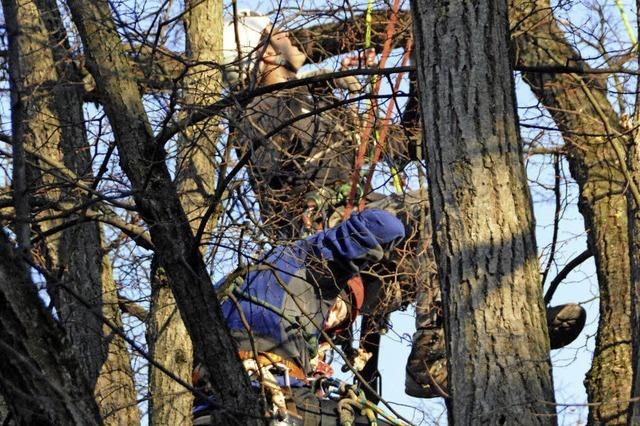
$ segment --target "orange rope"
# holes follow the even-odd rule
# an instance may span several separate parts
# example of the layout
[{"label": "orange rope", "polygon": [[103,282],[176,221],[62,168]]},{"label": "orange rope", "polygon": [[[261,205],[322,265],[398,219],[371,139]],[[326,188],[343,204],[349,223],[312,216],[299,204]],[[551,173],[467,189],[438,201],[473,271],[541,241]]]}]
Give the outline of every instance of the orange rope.
[{"label": "orange rope", "polygon": [[[353,209],[354,200],[357,193],[358,185],[360,178],[362,166],[364,165],[365,156],[376,116],[376,102],[372,99],[371,107],[368,112],[367,117],[367,122],[363,130],[355,163],[354,171],[351,178],[351,185],[350,192],[343,218],[348,218]],[[392,8],[392,13],[386,28],[386,37],[379,66],[380,70],[385,66],[391,50],[392,40],[395,30],[395,26],[400,5],[400,0],[394,0]],[[376,95],[381,87],[381,80],[377,80],[372,91],[372,95]]]},{"label": "orange rope", "polygon": [[[367,194],[371,188],[371,184],[376,165],[379,160],[386,141],[386,139],[390,125],[391,116],[394,110],[397,106],[396,95],[398,93],[402,78],[404,73],[399,73],[396,78],[392,93],[391,103],[387,108],[380,135],[379,141],[374,154],[369,170],[363,192],[363,194]],[[410,57],[410,53],[412,46],[412,39],[409,37],[402,60],[402,66],[406,66]],[[365,198],[360,199],[359,210],[363,210],[365,203]]]}]

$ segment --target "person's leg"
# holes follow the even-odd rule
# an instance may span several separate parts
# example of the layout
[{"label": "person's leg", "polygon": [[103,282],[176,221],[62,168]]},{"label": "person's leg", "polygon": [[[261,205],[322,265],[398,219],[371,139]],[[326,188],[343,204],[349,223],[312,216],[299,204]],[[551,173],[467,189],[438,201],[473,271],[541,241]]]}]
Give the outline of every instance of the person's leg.
[{"label": "person's leg", "polygon": [[[406,371],[405,392],[411,396],[421,398],[447,397],[447,367],[444,331],[441,325],[442,319],[430,306],[434,304],[426,297],[427,293],[419,291],[417,303],[417,315],[416,320],[417,330],[414,334],[413,339],[412,351],[409,357]],[[559,349],[573,342],[581,332],[586,322],[586,312],[582,307],[576,304],[565,304],[547,308],[547,322],[549,329],[550,349]]]},{"label": "person's leg", "polygon": [[443,397],[447,395],[447,366],[445,340],[439,287],[435,279],[432,288],[418,289],[416,304],[416,331],[413,336],[412,349],[407,362],[405,384],[405,393],[411,396],[419,398],[426,398]]},{"label": "person's leg", "polygon": [[549,330],[550,345],[552,350],[564,347],[574,341],[583,329],[586,321],[586,311],[579,305],[572,303],[547,308],[547,323]]}]

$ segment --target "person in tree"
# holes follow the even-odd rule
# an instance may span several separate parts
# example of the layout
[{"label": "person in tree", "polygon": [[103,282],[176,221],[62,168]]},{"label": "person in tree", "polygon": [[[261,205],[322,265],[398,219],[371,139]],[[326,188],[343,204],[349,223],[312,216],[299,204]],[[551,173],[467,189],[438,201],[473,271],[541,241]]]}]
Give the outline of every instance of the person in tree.
[{"label": "person in tree", "polygon": [[[254,98],[240,113],[229,119],[233,128],[232,137],[240,157],[248,156],[248,171],[252,186],[257,196],[266,232],[278,239],[287,240],[315,232],[322,214],[344,197],[350,176],[346,171],[353,168],[358,136],[359,120],[355,111],[350,108],[331,108],[331,104],[339,101],[331,93],[317,87],[300,86],[281,90]],[[249,61],[255,61],[258,65],[243,73],[235,71],[226,74],[228,80],[243,74],[251,76],[257,71],[253,83],[257,86],[266,86],[298,79],[297,70],[304,64],[306,57],[290,40],[288,33],[272,31],[268,18],[261,16],[247,16],[242,19],[241,43]],[[337,84],[343,87],[360,88],[357,78],[338,79]],[[228,24],[225,39],[232,38],[235,28]],[[227,61],[237,57],[237,50],[228,49]],[[313,114],[318,109],[326,110],[321,114]],[[260,59],[252,57],[261,53]]]},{"label": "person in tree", "polygon": [[[263,385],[274,407],[272,413],[284,419],[290,416],[304,418],[305,424],[337,424],[337,405],[334,401],[317,397],[310,390],[310,385],[318,375],[330,375],[330,371],[322,363],[322,352],[329,342],[327,338],[335,336],[350,326],[372,290],[359,279],[359,273],[369,265],[379,262],[389,255],[405,237],[404,225],[394,216],[386,211],[372,209],[355,214],[335,227],[289,245],[278,246],[269,254],[250,267],[232,274],[217,285],[224,317],[238,347],[239,355],[256,386]],[[194,412],[195,424],[207,424],[215,414],[215,405],[206,400],[197,400]],[[194,384],[207,394],[208,374],[199,366],[194,373]],[[291,395],[296,407],[288,403],[284,391]]]},{"label": "person in tree", "polygon": [[[354,92],[362,86],[352,77],[330,81],[323,85],[296,86],[275,91],[254,98],[237,113],[228,118],[232,126],[231,139],[240,158],[247,158],[250,182],[258,202],[265,233],[274,241],[293,241],[340,222],[345,202],[351,190],[349,185],[354,166],[362,124],[357,110],[342,106],[332,89]],[[408,237],[390,258],[377,262],[361,274],[364,283],[378,283],[371,288],[379,288],[380,304],[390,311],[416,301],[416,331],[413,337],[412,350],[407,363],[405,392],[411,396],[427,398],[447,395],[447,373],[442,311],[434,256],[430,246],[431,236],[427,197],[423,190],[400,195],[359,194],[371,206],[390,211],[402,219]],[[288,33],[274,28],[268,17],[245,13],[225,26],[225,75],[229,85],[242,84],[254,88],[295,81],[300,78],[299,71],[307,58],[292,41]],[[584,309],[574,303],[553,308],[548,311],[552,348],[561,347],[571,342],[582,330],[586,317]],[[385,153],[400,168],[416,158],[416,145],[420,135],[406,129],[391,132]],[[369,60],[370,56],[365,54],[343,58],[342,66]]]}]

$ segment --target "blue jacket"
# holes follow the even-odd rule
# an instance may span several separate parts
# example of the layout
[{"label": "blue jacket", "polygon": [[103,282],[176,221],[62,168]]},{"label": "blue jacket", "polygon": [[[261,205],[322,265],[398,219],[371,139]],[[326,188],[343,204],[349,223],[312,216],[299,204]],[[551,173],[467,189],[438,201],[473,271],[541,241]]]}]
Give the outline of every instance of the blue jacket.
[{"label": "blue jacket", "polygon": [[373,262],[380,261],[405,235],[404,225],[394,215],[381,210],[366,210],[352,216],[338,226],[316,234],[291,246],[280,246],[250,269],[249,273],[235,284],[234,293],[244,316],[251,329],[250,333],[245,327],[236,303],[229,299],[222,302],[222,309],[228,325],[241,350],[252,351],[251,339],[259,352],[271,352],[295,361],[307,371],[309,359],[317,352],[318,339],[329,309],[341,291],[345,289],[347,280]]}]

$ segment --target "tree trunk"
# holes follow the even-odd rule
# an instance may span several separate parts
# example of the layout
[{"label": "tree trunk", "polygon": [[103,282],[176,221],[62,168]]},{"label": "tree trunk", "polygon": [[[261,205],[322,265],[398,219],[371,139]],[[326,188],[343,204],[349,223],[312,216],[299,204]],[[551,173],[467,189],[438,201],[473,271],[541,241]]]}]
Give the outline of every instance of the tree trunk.
[{"label": "tree trunk", "polygon": [[0,390],[17,423],[23,425],[101,425],[100,414],[89,385],[72,348],[61,329],[45,309],[32,282],[20,266],[24,261],[15,255],[4,230],[0,230],[0,360]]},{"label": "tree trunk", "polygon": [[[633,376],[631,396],[631,402],[628,415],[628,426],[640,425],[640,296],[640,206],[628,191],[627,195],[629,218],[629,235],[631,278],[632,334],[632,360]],[[636,186],[640,188],[640,129],[632,129],[633,138],[629,146],[627,165]],[[635,113],[634,123],[638,123],[640,116],[640,80],[637,84],[638,90],[636,94]],[[635,4],[640,7],[640,1]],[[640,15],[638,8],[636,12]]]},{"label": "tree trunk", "polygon": [[[75,327],[65,326],[74,341],[79,341],[84,353],[95,354],[100,350],[102,357],[93,366],[92,374],[96,377],[95,393],[105,424],[139,424],[140,420],[130,356],[123,338],[113,333],[66,293],[62,292],[59,298],[64,301],[59,309],[67,324],[75,323]],[[37,0],[44,23],[48,31],[59,82],[53,90],[56,111],[61,120],[61,144],[65,166],[81,179],[90,182],[94,179],[89,144],[84,123],[82,77],[71,56],[71,50],[61,16],[56,2],[52,0]],[[60,253],[61,261],[58,269],[63,271],[63,280],[67,281],[77,293],[97,306],[102,305],[103,316],[119,328],[123,326],[111,263],[103,245],[104,238],[102,228],[97,222],[75,225],[63,231]],[[73,198],[75,193],[73,187],[66,195]]]},{"label": "tree trunk", "polygon": [[548,340],[535,242],[533,213],[525,175],[515,107],[513,80],[508,55],[507,4],[501,0],[432,2],[413,0],[412,5],[422,117],[427,156],[435,236],[434,241],[445,311],[450,394],[449,414],[452,424],[554,424],[555,412]]},{"label": "tree trunk", "polygon": [[[55,71],[50,51],[43,47],[47,46],[47,35],[41,23],[38,11],[34,3],[30,1],[19,3],[14,0],[3,0],[2,4],[9,44],[9,65],[11,97],[12,134],[14,145],[14,173],[24,173],[24,182],[19,176],[14,176],[14,195],[16,199],[16,227],[19,244],[26,249],[30,248],[32,235],[24,229],[30,227],[37,234],[42,234],[61,223],[61,219],[49,219],[53,214],[48,205],[42,206],[38,212],[32,212],[29,200],[36,194],[47,193],[51,199],[57,200],[61,194],[51,167],[26,152],[36,153],[42,157],[57,160],[62,156],[58,150],[60,141],[59,122],[55,113],[50,92],[55,83]],[[55,234],[38,243],[33,253],[35,261],[51,270],[55,268],[58,258],[58,247],[60,235]],[[19,148],[25,152],[15,152]],[[23,222],[28,222],[25,227]]]},{"label": "tree trunk", "polygon": [[[64,165],[80,179],[91,179],[91,157],[85,131],[82,104],[83,94],[80,76],[69,56],[69,47],[57,5],[49,0],[17,3],[7,0],[3,4],[8,25],[20,31],[14,46],[20,62],[12,69],[19,67],[19,75],[13,78],[16,90],[22,90],[23,124],[27,129],[25,143],[30,149],[46,158],[56,159],[62,156]],[[110,337],[108,346],[104,338],[100,319],[70,294],[53,284],[50,289],[59,318],[80,358],[82,369],[93,389],[102,369],[105,375],[99,384],[103,385],[111,373],[118,370],[123,377],[119,377],[117,385],[111,384],[108,389],[97,387],[96,391],[103,415],[110,415],[108,423],[139,423],[133,377],[125,345],[120,336]],[[117,304],[116,291],[108,259],[102,248],[102,237],[99,223],[82,223],[64,229],[61,233],[48,236],[44,240],[50,257],[49,268],[61,274],[61,280],[66,283],[79,295],[116,324],[121,325]],[[32,166],[30,176],[39,176],[38,182],[50,185],[47,195],[52,199],[77,201],[78,192],[73,182],[62,182],[54,177],[46,163],[33,159],[31,164],[39,164],[41,171]],[[78,215],[60,220],[43,220],[38,228],[44,232],[62,223],[76,220]],[[110,301],[110,305],[104,304],[102,295]]]},{"label": "tree trunk", "polygon": [[149,227],[152,240],[161,264],[166,272],[182,318],[194,343],[196,353],[213,376],[213,389],[223,409],[217,419],[223,425],[232,412],[235,420],[250,424],[260,417],[256,396],[251,392],[250,384],[236,352],[236,346],[227,329],[208,273],[190,228],[188,219],[180,203],[175,185],[171,180],[165,161],[166,152],[154,139],[130,65],[126,59],[107,1],[68,0],[73,19],[79,31],[87,57],[87,66],[93,76],[115,134],[121,165],[132,185],[137,208]]},{"label": "tree trunk", "polygon": [[[523,77],[539,100],[549,111],[563,135],[568,153],[567,157],[572,175],[580,189],[579,208],[584,218],[589,247],[594,254],[600,291],[600,318],[592,367],[585,382],[590,403],[600,404],[590,408],[589,422],[595,424],[625,424],[632,379],[631,354],[631,305],[627,205],[624,193],[626,185],[619,161],[611,144],[620,142],[611,132],[622,132],[619,119],[607,98],[606,83],[573,74],[561,74],[525,72]],[[519,24],[514,30],[517,49],[516,63],[532,66],[563,65],[581,56],[568,43],[554,18],[548,2],[534,2],[514,0],[511,9],[512,22]]]},{"label": "tree trunk", "polygon": [[[106,358],[99,373],[94,392],[105,425],[111,425],[115,426],[140,424],[140,413],[138,407],[134,376],[131,364],[131,357],[123,337],[114,333],[104,324],[103,333],[108,344]],[[91,248],[95,250],[99,247],[104,254],[100,257],[102,261],[103,307],[102,311],[105,318],[120,329],[124,329],[121,311],[118,304],[118,295],[109,258],[106,254],[104,248],[100,246],[103,239],[100,230],[98,230],[98,238],[93,242],[98,245]]]},{"label": "tree trunk", "polygon": [[[61,124],[59,120],[53,95],[57,75],[51,50],[49,49],[48,36],[35,3],[31,1],[17,2],[13,0],[3,0],[3,11],[9,29],[11,89],[13,100],[12,105],[13,137],[15,142],[23,144],[25,148],[41,157],[53,159],[61,163]],[[104,358],[101,337],[101,323],[83,307],[77,309],[76,299],[69,301],[67,295],[51,284],[50,289],[51,296],[71,339],[79,349],[78,354],[82,359],[81,368],[93,387]],[[33,155],[28,155],[29,163],[25,166],[28,179],[26,189],[29,194],[45,193],[52,202],[61,200],[61,183],[50,166]],[[46,237],[36,246],[34,257],[37,262],[51,271],[56,271],[61,264],[59,255],[63,238],[57,233]],[[42,234],[63,223],[61,219],[46,219],[56,213],[45,206],[41,211],[32,215],[35,220],[34,227]],[[92,292],[86,299],[100,306],[101,300]]]},{"label": "tree trunk", "polygon": [[[640,304],[640,206],[628,195],[629,211],[629,228],[631,269],[632,313],[632,353],[633,383],[631,397],[632,401],[629,411],[628,425],[632,426],[640,424]],[[628,156],[628,162],[629,168],[633,174],[636,185],[640,185],[640,134],[636,128],[635,133],[635,137]]]},{"label": "tree trunk", "polygon": [[[189,1],[185,1],[185,30],[187,59],[193,64],[184,80],[183,97],[184,106],[187,111],[216,102],[220,89],[220,72],[208,64],[219,62],[218,54],[222,47],[222,2],[218,0]],[[218,141],[218,119],[212,118],[185,130],[178,140],[179,146],[177,180],[180,200],[189,220],[192,231],[196,233],[214,190],[216,148]],[[157,268],[158,263],[154,261],[152,291],[152,314],[150,326],[152,353],[155,359],[188,382],[193,368],[193,352],[191,339],[177,310],[176,303],[167,281],[165,272]],[[152,366],[150,376],[151,399],[150,404],[150,424],[164,425],[169,424],[187,424],[191,422],[192,395],[184,390],[180,385]]]},{"label": "tree trunk", "polygon": [[[171,291],[165,271],[155,260],[152,264],[152,292],[150,310],[151,316],[147,332],[147,339],[151,353],[155,360],[188,383],[192,382],[191,378],[193,359],[193,344],[178,310],[175,300]],[[190,425],[193,419],[191,415],[193,396],[181,385],[151,365],[149,381],[150,390],[149,417],[151,425],[166,425],[171,424]]]}]

